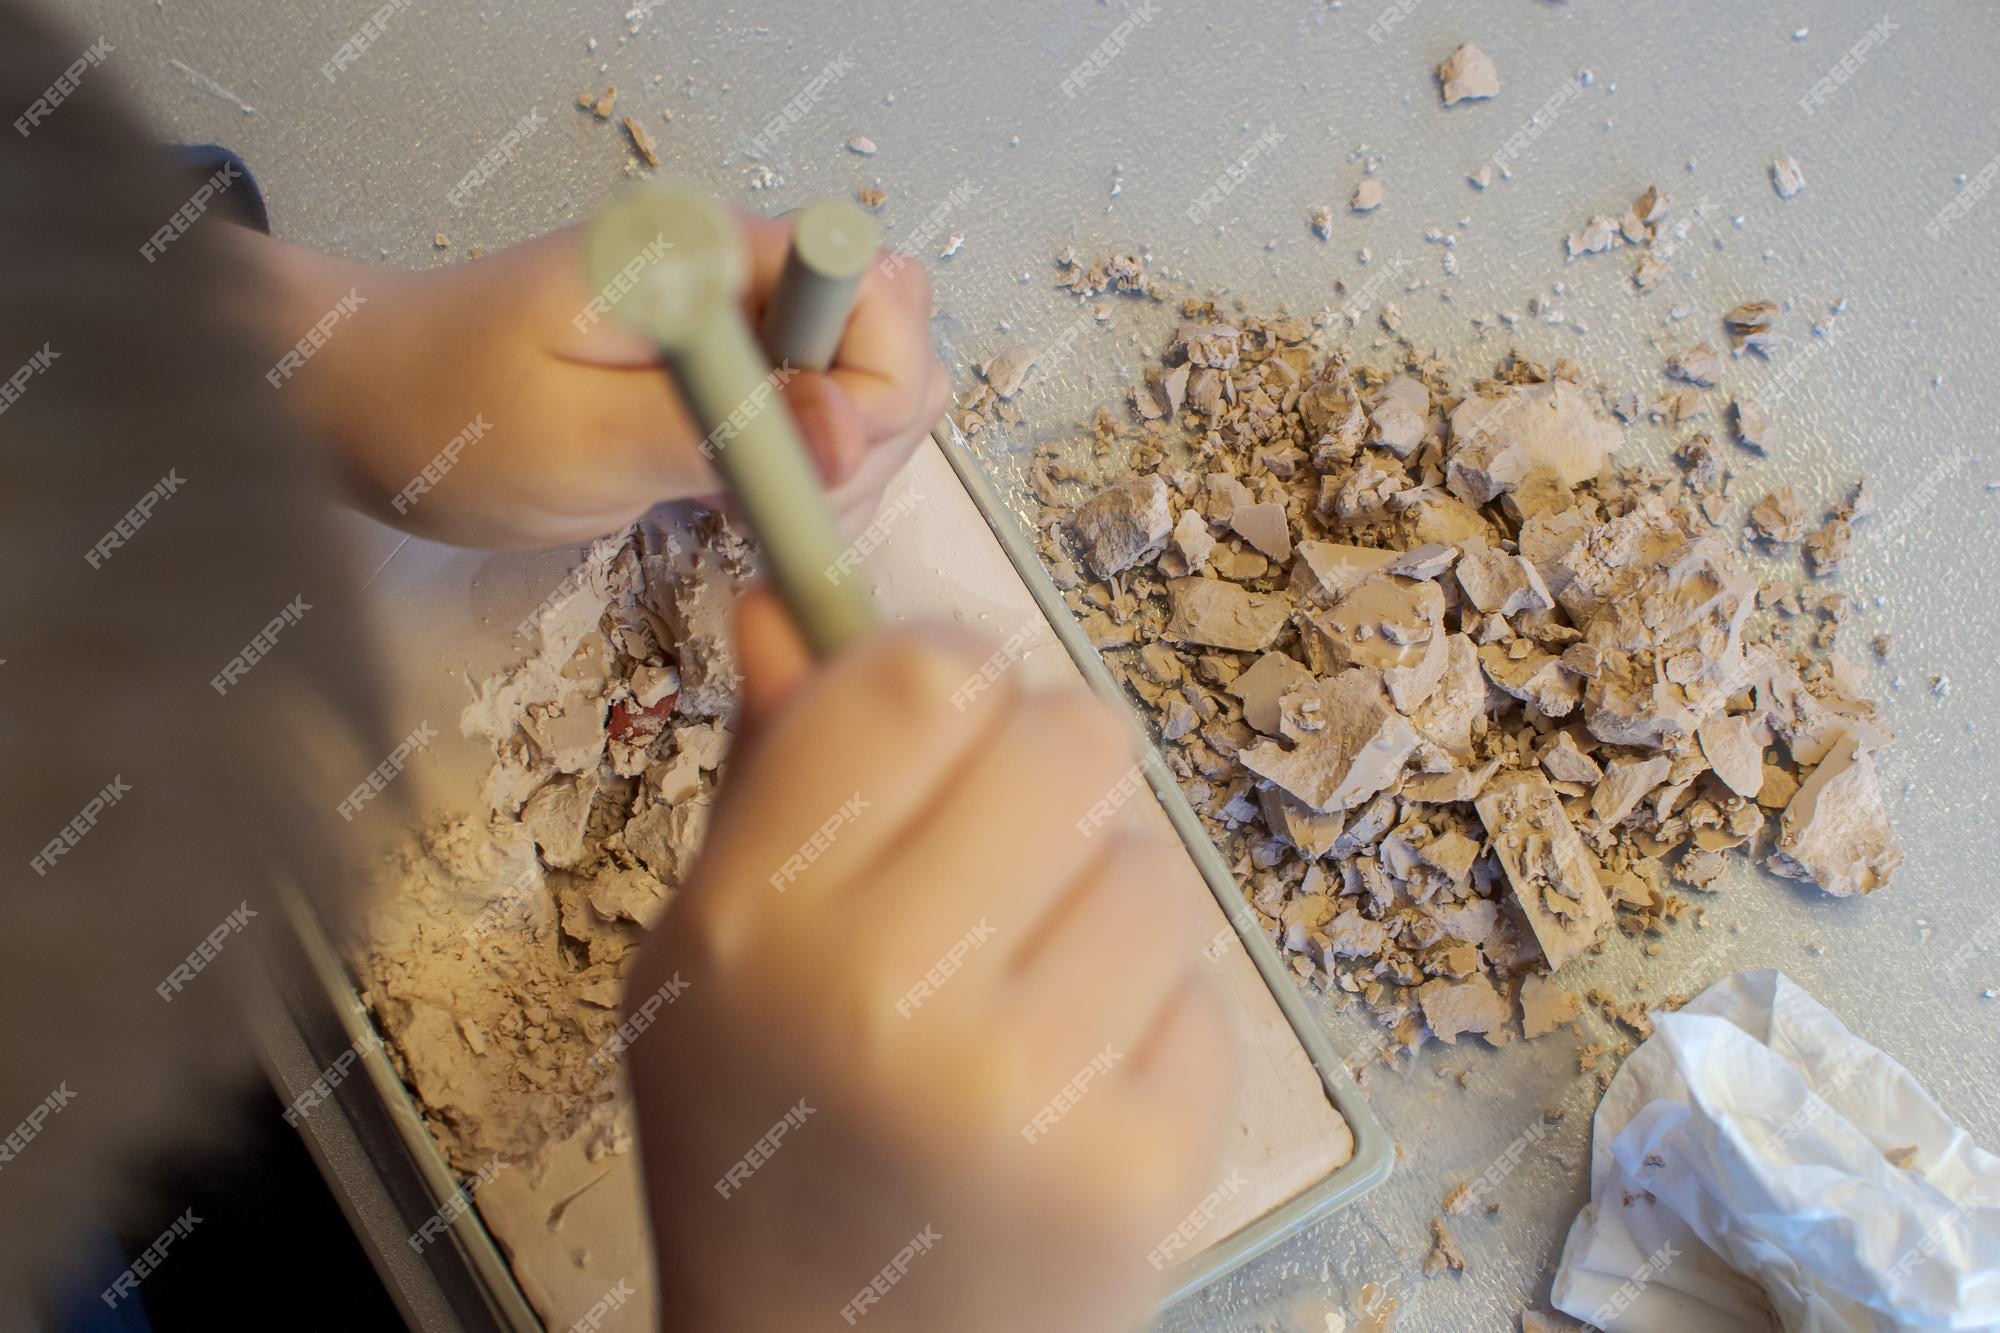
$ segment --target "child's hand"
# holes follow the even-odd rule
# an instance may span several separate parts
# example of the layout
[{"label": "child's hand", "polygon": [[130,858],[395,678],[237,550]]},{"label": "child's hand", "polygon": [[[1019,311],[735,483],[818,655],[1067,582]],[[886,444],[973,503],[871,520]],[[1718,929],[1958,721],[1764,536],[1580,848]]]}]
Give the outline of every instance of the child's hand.
[{"label": "child's hand", "polygon": [[742,731],[697,870],[655,929],[628,982],[628,1007],[670,984],[684,987],[628,1050],[655,1236],[664,1326],[685,1330],[843,1328],[897,1330],[1117,1330],[1142,1317],[1160,1274],[1148,1257],[1210,1185],[1230,1053],[1220,1003],[1198,972],[1198,927],[1158,893],[1179,850],[1148,834],[1079,831],[1078,821],[1131,769],[1127,740],[1116,720],[1084,692],[1027,691],[1006,674],[961,710],[953,699],[984,661],[983,649],[941,629],[900,629],[874,636],[815,673],[777,604],[761,590],[746,599],[738,621],[746,694]]},{"label": "child's hand", "polygon": [[[277,382],[324,428],[365,512],[421,535],[481,547],[537,547],[591,538],[616,529],[659,502],[715,493],[719,485],[699,447],[701,438],[647,344],[587,314],[579,230],[568,228],[487,258],[414,274],[360,265],[243,232],[237,241],[274,282],[276,306],[260,320],[275,360],[352,290],[362,302],[332,327],[312,356]],[[942,414],[949,399],[948,377],[929,349],[930,286],[920,263],[870,266],[832,371],[795,377],[783,392],[842,518],[855,527],[872,513],[887,482]],[[777,277],[791,235],[790,223],[745,216],[740,219],[753,271],[745,308],[755,321]],[[447,467],[433,465],[441,450],[476,421],[484,424]]]}]

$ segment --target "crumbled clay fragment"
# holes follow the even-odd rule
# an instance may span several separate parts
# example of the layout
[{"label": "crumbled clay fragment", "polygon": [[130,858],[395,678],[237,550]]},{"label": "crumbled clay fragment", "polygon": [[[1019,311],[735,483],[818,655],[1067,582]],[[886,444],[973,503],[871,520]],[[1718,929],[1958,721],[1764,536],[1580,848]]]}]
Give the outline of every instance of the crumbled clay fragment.
[{"label": "crumbled clay fragment", "polygon": [[1384,200],[1384,189],[1379,181],[1371,177],[1363,180],[1354,192],[1350,202],[1350,208],[1356,212],[1369,212],[1380,206]]},{"label": "crumbled clay fragment", "polygon": [[637,153],[647,166],[657,168],[660,164],[657,141],[651,133],[635,118],[628,115],[623,118],[623,124]]},{"label": "crumbled clay fragment", "polygon": [[1281,595],[1254,593],[1226,580],[1186,576],[1167,581],[1170,615],[1163,634],[1174,641],[1245,651],[1261,651],[1268,648],[1282,630],[1292,608],[1289,599]]},{"label": "crumbled clay fragment", "polygon": [[582,852],[586,826],[597,787],[595,776],[584,774],[554,778],[529,798],[522,808],[520,818],[532,835],[544,861],[551,867],[565,867],[575,864]]},{"label": "crumbled clay fragment", "polygon": [[1657,755],[1644,760],[1615,761],[1605,766],[1604,775],[1591,794],[1591,813],[1606,827],[1616,826],[1636,807],[1641,799],[1667,778],[1673,767],[1671,759]]},{"label": "crumbled clay fragment", "polygon": [[1291,541],[1284,506],[1276,501],[1235,506],[1229,520],[1230,527],[1269,559],[1282,562],[1290,557]]},{"label": "crumbled clay fragment", "polygon": [[1797,542],[1806,536],[1808,522],[1803,501],[1794,485],[1785,484],[1771,491],[1750,510],[1750,522],[1757,535],[1764,540],[1775,543]]},{"label": "crumbled clay fragment", "polygon": [[1781,198],[1789,198],[1797,194],[1806,183],[1800,166],[1795,158],[1788,156],[1772,162],[1770,172],[1774,188]]},{"label": "crumbled clay fragment", "polygon": [[1756,797],[1764,781],[1764,746],[1758,738],[1758,728],[1750,716],[1718,716],[1701,724],[1697,733],[1704,757],[1719,779],[1736,794],[1752,799]]},{"label": "crumbled clay fragment", "polygon": [[1129,477],[1111,484],[1078,507],[1070,521],[1085,547],[1085,560],[1100,578],[1108,578],[1160,552],[1173,524],[1167,484],[1156,474],[1139,477]]},{"label": "crumbled clay fragment", "polygon": [[1475,44],[1467,43],[1458,48],[1436,68],[1445,107],[1464,100],[1493,98],[1501,88],[1495,62]]},{"label": "crumbled clay fragment", "polygon": [[1634,286],[1641,292],[1654,290],[1665,277],[1670,266],[1659,256],[1650,252],[1641,257],[1635,266],[1632,278]]},{"label": "crumbled clay fragment", "polygon": [[1711,387],[1718,382],[1721,371],[1721,357],[1706,343],[1700,343],[1689,350],[1670,356],[1666,366],[1667,376],[1702,387]]},{"label": "crumbled clay fragment", "polygon": [[1777,305],[1767,300],[1753,300],[1741,303],[1725,314],[1724,325],[1731,337],[1732,353],[1738,357],[1751,350],[1764,354],[1778,341],[1773,327],[1778,311]]},{"label": "crumbled clay fragment", "polygon": [[1760,453],[1769,454],[1773,440],[1774,424],[1767,410],[1755,400],[1746,398],[1733,401],[1730,408],[1732,429],[1739,443]]},{"label": "crumbled clay fragment", "polygon": [[1330,239],[1333,215],[1331,208],[1325,205],[1316,205],[1311,210],[1309,216],[1309,224],[1314,235],[1323,241]]},{"label": "crumbled clay fragment", "polygon": [[857,191],[857,200],[865,207],[872,211],[879,210],[886,201],[887,195],[885,191],[878,187],[871,186],[864,187]]},{"label": "crumbled clay fragment", "polygon": [[1494,984],[1483,976],[1476,975],[1464,980],[1434,979],[1418,987],[1418,1000],[1427,1025],[1438,1039],[1452,1046],[1460,1035],[1475,1034],[1484,1036],[1491,1045],[1503,1044],[1507,1035],[1505,1026],[1510,1015],[1509,1006]]},{"label": "crumbled clay fragment", "polygon": [[1210,555],[1217,544],[1198,510],[1190,508],[1183,512],[1172,533],[1172,542],[1184,561],[1189,573],[1199,573],[1207,568]]},{"label": "crumbled clay fragment", "polygon": [[1591,860],[1558,797],[1545,778],[1530,772],[1516,772],[1495,780],[1474,804],[1517,902],[1521,906],[1552,973],[1594,945],[1611,923],[1611,911]]},{"label": "crumbled clay fragment", "polygon": [[604,92],[588,105],[594,117],[601,121],[608,121],[611,117],[617,94],[616,85],[609,85]]},{"label": "crumbled clay fragment", "polygon": [[1884,886],[1903,860],[1902,852],[1896,847],[1883,804],[1873,761],[1851,734],[1839,739],[1802,783],[1784,810],[1778,844],[1767,864],[1775,873],[1815,883],[1829,894],[1840,897],[1868,894]]},{"label": "crumbled clay fragment", "polygon": [[1279,729],[1291,746],[1267,739],[1239,753],[1243,767],[1279,786],[1311,808],[1324,813],[1354,809],[1396,780],[1419,739],[1411,724],[1396,712],[1387,696],[1379,673],[1358,666],[1292,691],[1284,700],[1316,704],[1318,724],[1311,730],[1300,727],[1294,717],[1281,714]]},{"label": "crumbled clay fragment", "polygon": [[847,140],[845,146],[849,152],[863,156],[874,156],[877,151],[877,146],[872,139],[861,135],[854,135]]},{"label": "crumbled clay fragment", "polygon": [[1569,235],[1566,241],[1567,256],[1574,258],[1586,253],[1602,253],[1623,242],[1621,229],[1618,221],[1603,215],[1596,215],[1591,218],[1582,229]]},{"label": "crumbled clay fragment", "polygon": [[1300,541],[1295,548],[1297,557],[1292,568],[1292,590],[1301,600],[1326,605],[1336,602],[1375,573],[1394,563],[1399,555],[1396,551],[1318,541]]},{"label": "crumbled clay fragment", "polygon": [[1017,347],[992,357],[975,367],[991,389],[995,397],[1004,401],[1012,398],[1023,386],[1027,373],[1037,360],[1038,350],[1030,347]]},{"label": "crumbled clay fragment", "polygon": [[1280,716],[1279,701],[1282,696],[1313,681],[1312,673],[1294,659],[1281,652],[1266,652],[1258,661],[1227,684],[1224,689],[1242,702],[1245,721],[1258,731],[1272,736],[1278,733]]},{"label": "crumbled clay fragment", "polygon": [[1852,527],[1848,520],[1837,516],[1828,519],[1822,526],[1806,539],[1804,548],[1809,569],[1814,577],[1823,577],[1836,573],[1849,554],[1852,540]]},{"label": "crumbled clay fragment", "polygon": [[1437,686],[1448,664],[1443,621],[1445,602],[1442,590],[1434,583],[1381,574],[1362,581],[1327,609],[1302,617],[1301,638],[1307,664],[1322,673],[1353,665],[1379,670],[1397,708],[1408,715],[1421,705]]},{"label": "crumbled clay fragment", "polygon": [[1431,1222],[1432,1246],[1423,1263],[1423,1269],[1426,1276],[1435,1276],[1448,1269],[1463,1273],[1466,1263],[1463,1252],[1441,1217],[1434,1217]]},{"label": "crumbled clay fragment", "polygon": [[1578,1019],[1581,1015],[1582,997],[1557,985],[1544,976],[1533,974],[1525,979],[1520,995],[1524,1036],[1530,1039],[1538,1038]]}]

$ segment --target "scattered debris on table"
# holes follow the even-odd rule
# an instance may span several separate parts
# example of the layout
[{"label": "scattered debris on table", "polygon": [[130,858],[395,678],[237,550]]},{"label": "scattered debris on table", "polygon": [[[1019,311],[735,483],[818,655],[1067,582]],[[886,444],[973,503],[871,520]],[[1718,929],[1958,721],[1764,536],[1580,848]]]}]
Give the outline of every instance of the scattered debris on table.
[{"label": "scattered debris on table", "polygon": [[1798,162],[1795,158],[1788,156],[1772,162],[1770,172],[1774,189],[1781,198],[1791,198],[1804,188],[1806,181]]},{"label": "scattered debris on table", "polygon": [[[1686,439],[1680,475],[1617,462],[1625,432],[1572,361],[1546,367],[1513,353],[1486,378],[1459,385],[1407,343],[1388,365],[1318,350],[1314,336],[1341,318],[1227,316],[1210,301],[1188,299],[1164,360],[1134,390],[1128,412],[1100,411],[1080,470],[1075,449],[1044,444],[1029,470],[1051,572],[1088,637],[1159,727],[1164,757],[1298,976],[1367,1008],[1401,1049],[1477,1035],[1493,1045],[1575,1024],[1583,997],[1548,978],[1619,931],[1646,944],[1683,919],[1700,922],[1731,848],[1839,897],[1881,888],[1899,862],[1869,754],[1892,737],[1836,645],[1849,599],[1778,580],[1760,585],[1743,558],[1762,543],[1806,542],[1809,512],[1796,486],[1780,486],[1747,512],[1706,434]],[[1591,1003],[1635,1036],[1670,994],[1630,1000],[1604,993]],[[1762,408],[1738,399],[1736,429],[1765,448],[1772,429]],[[1677,358],[1683,379],[1713,381],[1721,358],[1703,346]],[[1650,189],[1627,218],[1642,245],[1666,207]],[[1827,513],[1849,535],[1870,508],[1864,485]],[[1826,535],[1812,564],[1846,556],[1839,536]]]},{"label": "scattered debris on table", "polygon": [[657,148],[657,142],[652,134],[634,117],[628,115],[623,118],[623,124],[637,153],[647,166],[657,168],[660,164]]},{"label": "scattered debris on table", "polygon": [[1444,105],[1448,107],[1465,100],[1491,98],[1499,94],[1500,84],[1497,67],[1491,57],[1473,43],[1466,43],[1458,48],[1436,68]]}]

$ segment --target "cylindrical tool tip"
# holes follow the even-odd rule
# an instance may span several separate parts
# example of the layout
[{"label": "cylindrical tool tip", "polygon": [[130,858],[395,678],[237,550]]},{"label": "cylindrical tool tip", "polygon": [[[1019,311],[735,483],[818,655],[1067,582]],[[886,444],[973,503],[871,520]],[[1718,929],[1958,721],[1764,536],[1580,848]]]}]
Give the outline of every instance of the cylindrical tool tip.
[{"label": "cylindrical tool tip", "polygon": [[863,210],[845,198],[827,198],[810,204],[797,212],[794,251],[801,262],[822,278],[843,279],[859,275],[875,255],[877,239],[874,224]]}]

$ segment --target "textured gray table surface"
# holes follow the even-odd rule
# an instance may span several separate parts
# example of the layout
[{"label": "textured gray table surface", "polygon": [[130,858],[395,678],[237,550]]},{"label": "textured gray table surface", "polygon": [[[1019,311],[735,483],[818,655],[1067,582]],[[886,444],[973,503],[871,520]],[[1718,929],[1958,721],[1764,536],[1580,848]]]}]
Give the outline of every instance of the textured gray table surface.
[{"label": "textured gray table surface", "polygon": [[[1018,341],[1054,343],[1079,319],[1075,300],[1053,288],[1052,253],[1069,243],[1088,259],[1141,248],[1187,290],[1227,289],[1257,307],[1313,311],[1405,260],[1373,293],[1401,307],[1405,332],[1471,373],[1514,345],[1541,359],[1568,355],[1613,389],[1657,394],[1662,353],[1719,334],[1718,313],[1752,296],[1788,304],[1771,361],[1729,363],[1722,388],[1781,398],[1779,471],[1817,502],[1866,470],[1881,506],[1839,582],[1861,604],[1853,650],[1878,630],[1895,634],[1894,657],[1875,672],[1900,740],[1882,762],[1908,860],[1891,890],[1842,903],[1737,866],[1712,904],[1710,931],[1679,930],[1656,960],[1617,943],[1576,978],[1697,985],[1738,966],[1778,965],[1908,1066],[1988,1148],[2000,1141],[2000,1001],[2000,903],[1994,792],[2000,535],[2000,377],[1993,354],[2000,201],[1985,198],[1940,224],[1940,212],[2000,156],[2000,101],[1991,82],[2000,11],[1982,0],[1895,5],[1873,46],[1811,101],[1813,89],[1885,15],[1880,5],[1820,3],[1402,0],[1401,5],[1155,0],[1149,10],[1072,0],[973,5],[887,0],[842,14],[794,0],[705,6],[671,0],[628,22],[622,4],[440,3],[396,9],[362,57],[329,80],[321,69],[378,8],[369,0],[311,6],[81,0],[71,21],[116,47],[105,68],[136,89],[166,135],[230,143],[255,165],[281,234],[358,258],[414,267],[444,262],[430,238],[447,232],[452,261],[579,219],[626,178],[624,135],[574,109],[576,93],[618,84],[618,110],[642,117],[676,172],[743,206],[774,210],[879,181],[892,242],[969,184],[922,252],[938,283],[939,347],[967,386],[967,363]],[[1498,1329],[1539,1298],[1585,1184],[1591,1087],[1576,1075],[1572,1041],[1554,1037],[1505,1049],[1432,1049],[1405,1071],[1375,1070],[1366,1086],[1404,1154],[1390,1185],[1173,1313],[1163,1327],[1322,1329],[1363,1282],[1389,1283],[1416,1329]],[[1172,307],[1118,300],[1031,380],[1011,449],[1058,437],[1122,394],[1172,324]],[[1707,203],[1660,291],[1633,296],[1627,255],[1563,263],[1561,237],[1595,212],[1616,212],[1649,182],[1670,193],[1680,219]],[[1460,1221],[1467,1273],[1421,1278],[1427,1223],[1448,1186],[1478,1174],[1554,1103],[1571,1113],[1504,1181],[1499,1216]],[[1442,110],[1430,70],[1468,38],[1494,54],[1506,86],[1492,101]],[[499,176],[456,208],[446,193],[529,111],[543,119]],[[1546,104],[1554,107],[1506,180],[1481,194],[1465,180]],[[776,137],[760,190],[749,141],[839,58],[820,95]],[[1387,203],[1365,218],[1343,208],[1362,172],[1357,149],[1378,157]],[[1195,201],[1273,129],[1281,136],[1212,210]],[[1766,168],[1795,154],[1810,183],[1795,199],[1776,197]],[[1129,19],[1116,55],[1067,94],[1064,78]],[[1311,237],[1305,217],[1320,202],[1336,208],[1331,242]],[[1632,450],[1664,459],[1671,432],[1640,427]],[[1479,336],[1473,316],[1521,314],[1518,330]],[[1432,227],[1452,237],[1460,276],[1447,279]],[[1361,1020],[1334,1016],[1336,1038],[1360,1050]],[[189,77],[191,69],[255,109],[249,114]],[[876,141],[876,157],[843,150],[856,133]],[[1562,322],[1526,315],[1538,293]]]}]

